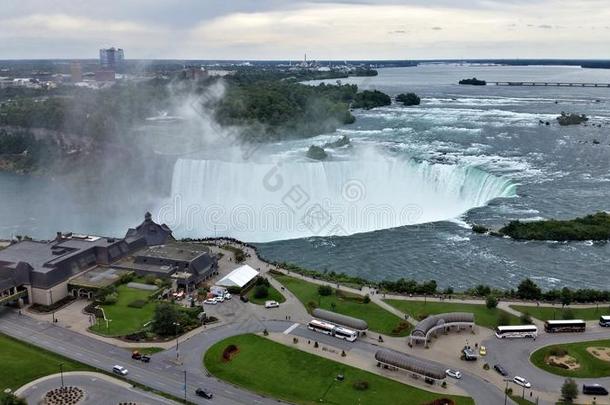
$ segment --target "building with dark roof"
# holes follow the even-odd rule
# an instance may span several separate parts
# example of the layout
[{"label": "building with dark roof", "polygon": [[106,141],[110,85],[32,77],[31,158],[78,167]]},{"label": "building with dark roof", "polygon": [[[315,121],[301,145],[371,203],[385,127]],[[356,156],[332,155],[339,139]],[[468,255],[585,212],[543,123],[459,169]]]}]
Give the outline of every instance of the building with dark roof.
[{"label": "building with dark roof", "polygon": [[161,225],[156,223],[152,220],[152,215],[148,211],[143,222],[135,228],[130,228],[127,232],[125,239],[129,242],[138,240],[144,238],[147,246],[165,245],[166,244],[175,241],[170,228],[164,224]]},{"label": "building with dark roof", "polygon": [[124,239],[58,232],[56,238],[51,241],[19,241],[8,246],[0,251],[0,304],[14,301],[20,298],[27,303],[35,303],[49,305],[66,297],[69,293],[70,280],[76,279],[97,266],[105,267],[111,265],[117,269],[134,271],[141,275],[151,274],[164,278],[171,278],[177,273],[181,277],[173,277],[185,287],[193,286],[218,272],[217,256],[210,254],[209,249],[201,245],[176,243],[169,226],[156,224],[152,219],[151,213],[147,213],[143,223],[135,228],[129,229]]},{"label": "building with dark roof", "polygon": [[130,251],[128,244],[122,239],[118,239],[76,234],[66,234],[58,233],[56,239],[48,242],[32,241],[28,240],[13,244],[0,251],[0,291],[27,289],[29,301],[46,305],[63,298],[68,294],[68,279],[96,265],[107,265],[127,255]]},{"label": "building with dark roof", "polygon": [[437,380],[443,380],[446,376],[445,367],[438,364],[410,356],[404,353],[386,349],[381,349],[376,352],[375,357],[379,364],[387,367],[387,366],[404,370],[418,375]]}]

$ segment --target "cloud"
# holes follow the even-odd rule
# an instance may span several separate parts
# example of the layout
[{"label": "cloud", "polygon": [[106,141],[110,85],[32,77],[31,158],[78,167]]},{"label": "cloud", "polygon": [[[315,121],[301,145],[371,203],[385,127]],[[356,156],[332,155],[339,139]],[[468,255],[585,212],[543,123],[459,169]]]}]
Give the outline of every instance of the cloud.
[{"label": "cloud", "polygon": [[[7,2],[0,17],[0,58],[96,57],[98,47],[114,45],[124,47],[128,58],[253,59],[295,59],[305,52],[319,59],[386,59],[460,57],[521,57],[519,50],[540,56],[584,57],[600,57],[607,54],[604,47],[610,40],[609,30],[594,32],[577,27],[606,27],[610,18],[610,11],[606,0],[582,0],[575,2],[560,0],[478,0],[457,2],[453,0],[327,0],[290,1],[276,0],[234,0],[221,2],[181,0],[180,7],[170,0],[107,0],[103,2],[82,2],[71,0],[54,0],[51,5],[45,0],[21,0],[17,2]],[[562,41],[561,53],[553,49],[557,41]]]}]

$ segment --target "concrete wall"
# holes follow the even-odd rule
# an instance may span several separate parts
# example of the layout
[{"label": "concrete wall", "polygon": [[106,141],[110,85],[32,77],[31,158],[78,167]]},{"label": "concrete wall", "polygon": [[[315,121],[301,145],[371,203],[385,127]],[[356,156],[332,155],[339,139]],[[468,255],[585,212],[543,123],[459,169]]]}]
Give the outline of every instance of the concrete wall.
[{"label": "concrete wall", "polygon": [[[64,298],[68,295],[68,281],[65,281],[49,289],[31,288],[31,302],[43,305],[49,305],[60,300]],[[52,303],[51,301],[51,294],[52,295]]]}]

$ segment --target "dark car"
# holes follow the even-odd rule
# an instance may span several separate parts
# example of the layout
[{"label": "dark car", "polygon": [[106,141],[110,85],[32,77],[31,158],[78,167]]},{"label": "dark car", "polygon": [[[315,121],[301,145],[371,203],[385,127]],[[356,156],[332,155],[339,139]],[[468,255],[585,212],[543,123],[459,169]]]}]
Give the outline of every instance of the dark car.
[{"label": "dark car", "polygon": [[241,301],[246,303],[250,301],[249,300],[247,296],[241,295],[240,294],[240,299]]},{"label": "dark car", "polygon": [[501,375],[505,377],[508,376],[508,373],[504,367],[498,364],[495,364],[493,367],[495,371],[496,371]]},{"label": "dark car", "polygon": [[142,355],[140,359],[141,361],[146,363],[150,362],[151,358],[150,356],[146,355]]},{"label": "dark car", "polygon": [[211,399],[213,398],[213,394],[210,392],[206,390],[201,388],[197,388],[195,391],[196,395],[207,399]]},{"label": "dark car", "polygon": [[142,358],[142,354],[137,351],[133,351],[132,354],[132,359],[136,360],[140,360]]},{"label": "dark car", "polygon": [[463,357],[464,360],[469,361],[476,361],[478,358],[473,350],[468,348],[464,348],[462,351]]},{"label": "dark car", "polygon": [[603,396],[608,395],[608,390],[604,387],[598,384],[583,384],[582,390],[583,394],[588,395],[599,395]]}]

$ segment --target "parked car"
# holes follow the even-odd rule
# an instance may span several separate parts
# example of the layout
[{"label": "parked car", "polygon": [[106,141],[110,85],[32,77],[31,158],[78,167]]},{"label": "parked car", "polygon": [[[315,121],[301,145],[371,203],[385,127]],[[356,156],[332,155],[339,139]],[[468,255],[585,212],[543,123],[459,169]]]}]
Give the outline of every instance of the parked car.
[{"label": "parked car", "polygon": [[119,365],[114,365],[112,371],[113,373],[124,376],[128,374],[128,370],[124,367]]},{"label": "parked car", "polygon": [[501,375],[505,377],[508,376],[508,373],[504,367],[499,364],[495,364],[493,367],[495,371],[496,371]]},{"label": "parked car", "polygon": [[205,300],[204,299],[203,304],[216,305],[218,303],[217,300],[213,298],[210,298]]},{"label": "parked car", "polygon": [[265,304],[265,308],[275,308],[279,307],[279,303],[276,301],[266,301]]},{"label": "parked car", "polygon": [[142,355],[140,359],[141,361],[145,363],[149,363],[151,359],[151,357],[147,355]]},{"label": "parked car", "polygon": [[457,379],[461,379],[462,376],[460,372],[456,370],[448,369],[446,371],[446,375],[453,378]]},{"label": "parked car", "polygon": [[218,296],[214,298],[216,301],[221,303],[225,301],[223,300],[225,300],[223,296]]},{"label": "parked car", "polygon": [[211,399],[213,398],[213,394],[209,391],[201,388],[197,388],[195,391],[196,395],[207,399]]},{"label": "parked car", "polygon": [[229,293],[227,293],[224,295],[224,299],[226,300],[230,300],[232,297],[233,296]]},{"label": "parked car", "polygon": [[241,301],[246,303],[250,301],[249,300],[247,296],[241,295],[240,294],[240,299]]},{"label": "parked car", "polygon": [[604,387],[598,384],[583,384],[582,391],[583,394],[588,395],[598,395],[603,396],[608,395],[608,390]]},{"label": "parked car", "polygon": [[131,358],[135,360],[140,360],[142,358],[142,354],[140,353],[136,350],[137,351],[133,351],[132,354]]},{"label": "parked car", "polygon": [[478,358],[474,351],[472,349],[464,348],[462,352],[464,357],[464,360],[469,361],[476,361]]},{"label": "parked car", "polygon": [[480,346],[479,351],[479,355],[481,356],[485,356],[487,353],[486,347],[484,346]]},{"label": "parked car", "polygon": [[532,384],[525,379],[525,378],[519,376],[515,376],[513,379],[513,382],[518,385],[527,388],[531,388]]}]

